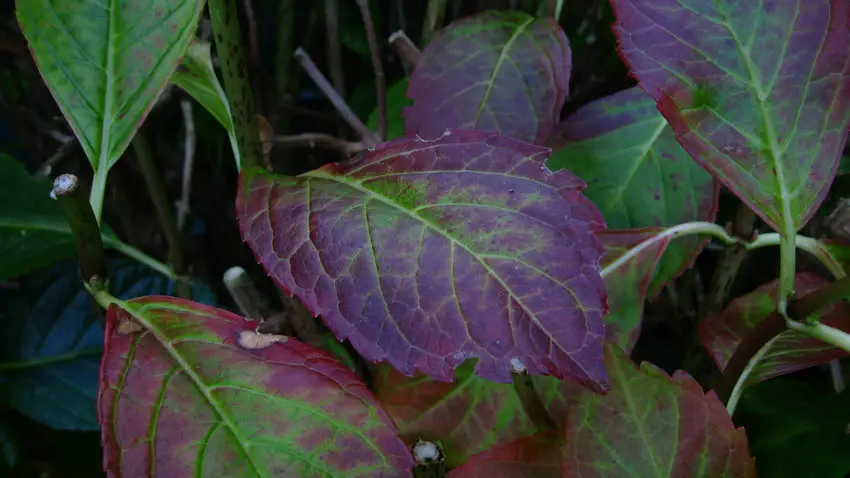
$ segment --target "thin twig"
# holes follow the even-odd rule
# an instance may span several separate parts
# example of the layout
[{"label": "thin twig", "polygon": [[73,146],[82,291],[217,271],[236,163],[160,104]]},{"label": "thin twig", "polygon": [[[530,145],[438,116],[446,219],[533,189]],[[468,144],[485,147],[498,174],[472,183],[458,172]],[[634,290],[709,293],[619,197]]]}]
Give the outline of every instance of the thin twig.
[{"label": "thin twig", "polygon": [[54,154],[43,163],[37,172],[37,175],[46,177],[50,175],[56,164],[68,155],[78,143],[73,136],[71,137],[61,145]]},{"label": "thin twig", "polygon": [[281,131],[287,131],[289,127],[289,114],[281,120],[278,109],[286,103],[292,101],[290,90],[290,76],[292,72],[292,57],[294,34],[294,0],[280,0],[278,7],[277,29],[278,27],[277,50],[275,65],[275,79],[277,108],[270,110],[269,119],[273,127]]},{"label": "thin twig", "polygon": [[377,131],[377,135],[380,141],[384,140],[386,136],[387,125],[386,84],[383,66],[381,61],[380,48],[378,43],[374,25],[368,3],[368,0],[357,0],[366,30],[375,80],[375,84],[377,99],[378,120]]},{"label": "thin twig", "polygon": [[187,100],[183,99],[180,103],[183,116],[185,129],[183,173],[181,188],[181,198],[177,205],[177,225],[178,231],[183,231],[189,211],[191,187],[196,144],[196,138],[192,108],[191,102]]},{"label": "thin twig", "polygon": [[300,46],[296,50],[294,55],[311,78],[323,92],[337,110],[342,118],[358,133],[362,141],[372,145],[378,143],[379,141],[374,132],[369,129],[357,116],[333,87],[325,76],[321,72],[309,56]]},{"label": "thin twig", "polygon": [[138,131],[131,143],[134,151],[151,199],[165,237],[168,247],[168,261],[180,279],[177,280],[177,293],[184,298],[190,298],[191,293],[187,282],[183,278],[185,271],[185,266],[182,243],[182,238],[168,200],[166,191],[155,163],[144,129]]},{"label": "thin twig", "polygon": [[388,39],[388,43],[395,49],[397,54],[401,59],[407,74],[410,75],[418,66],[421,60],[422,53],[404,31],[400,30],[392,34]]},{"label": "thin twig", "polygon": [[[429,0],[422,29],[421,44],[423,45],[427,45],[433,37],[435,32],[439,27],[443,20],[447,3],[447,0]],[[460,2],[455,2],[459,4]]]},{"label": "thin twig", "polygon": [[535,390],[532,379],[523,363],[517,359],[512,360],[513,383],[514,389],[517,394],[524,409],[529,418],[538,430],[549,430],[555,428],[554,422],[537,394]]},{"label": "thin twig", "polygon": [[274,143],[289,147],[303,147],[314,148],[319,146],[338,151],[344,154],[349,155],[357,153],[366,149],[366,145],[361,142],[351,142],[340,139],[330,135],[319,133],[306,133],[297,135],[281,136],[275,136]]},{"label": "thin twig", "polygon": [[76,244],[76,248],[83,280],[88,283],[98,279],[102,281],[106,279],[107,271],[104,249],[99,227],[90,205],[86,194],[80,187],[78,178],[71,174],[64,174],[57,177],[54,181],[50,197],[57,200],[67,220]]},{"label": "thin twig", "polygon": [[337,92],[343,97],[345,96],[345,89],[340,41],[339,28],[338,0],[324,0],[327,39],[326,50],[332,82]]}]

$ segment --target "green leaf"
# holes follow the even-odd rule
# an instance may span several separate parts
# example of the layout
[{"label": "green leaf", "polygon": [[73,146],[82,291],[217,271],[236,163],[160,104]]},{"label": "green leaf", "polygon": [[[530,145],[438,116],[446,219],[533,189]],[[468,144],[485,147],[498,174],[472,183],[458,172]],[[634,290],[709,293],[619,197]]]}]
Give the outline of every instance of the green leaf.
[{"label": "green leaf", "polygon": [[171,82],[184,90],[216,118],[225,129],[228,135],[233,153],[238,166],[240,156],[231,113],[227,98],[215,72],[210,55],[210,43],[195,39],[189,47],[178,68],[172,77]]},{"label": "green leaf", "polygon": [[[74,255],[75,251],[73,236],[65,218],[57,203],[49,198],[49,193],[52,187],[49,180],[28,174],[22,163],[6,155],[0,154],[0,254],[4,258],[0,263],[0,281],[8,280]],[[173,277],[174,273],[169,267],[121,241],[103,224],[102,238],[105,247],[115,249],[155,269],[166,276]]]},{"label": "green leaf", "polygon": [[470,360],[458,367],[453,383],[437,381],[420,374],[412,378],[405,376],[384,363],[375,368],[375,389],[379,400],[397,425],[402,439],[411,446],[419,439],[442,442],[447,465],[453,467],[463,463],[472,455],[484,451],[492,446],[506,443],[521,437],[533,434],[536,430],[526,413],[512,385],[493,382],[474,375],[475,360]]},{"label": "green leaf", "polygon": [[204,0],[151,0],[142,2],[129,0],[16,0],[16,7],[18,20],[43,79],[80,142],[96,173],[93,189],[93,208],[98,219],[107,172],[124,152],[138,128],[162,91],[195,33],[204,4]]},{"label": "green leaf", "polygon": [[[63,262],[42,272],[27,276],[20,281],[19,289],[2,297],[4,306],[0,313],[0,380],[5,380],[3,395],[18,411],[32,419],[57,429],[96,430],[98,426],[95,415],[98,371],[103,345],[103,328],[90,296],[80,280],[78,263],[72,260]],[[108,262],[111,289],[117,297],[127,299],[148,294],[172,294],[176,292],[176,284],[142,264],[126,259]],[[199,302],[214,303],[214,296],[205,285],[195,283],[191,293]]]},{"label": "green leaf", "polygon": [[[630,229],[650,227],[668,227],[692,221],[714,222],[716,218],[718,186],[713,177],[693,160],[677,141],[673,131],[658,111],[654,99],[638,87],[633,87],[585,105],[558,126],[555,132],[546,142],[554,150],[547,164],[551,170],[568,169],[589,184],[584,193],[598,206],[610,229]],[[664,285],[678,276],[691,264],[707,242],[703,236],[688,236],[671,242],[659,264],[648,295],[654,297]]]},{"label": "green leaf", "polygon": [[[412,101],[406,95],[408,85],[408,81],[406,78],[399,81],[390,87],[387,92],[387,126],[386,139],[387,141],[395,139],[405,135],[405,128],[403,114],[405,107],[411,105]],[[378,112],[376,107],[370,115],[368,119],[368,127],[373,131],[377,130],[378,118]]]},{"label": "green leaf", "polygon": [[746,436],[741,428],[736,429],[722,404],[713,392],[705,393],[700,385],[685,372],[678,371],[671,377],[649,363],[636,366],[615,345],[606,347],[605,365],[611,377],[611,391],[603,395],[580,391],[580,396],[570,408],[567,428],[564,477],[630,477],[652,478],[687,477],[691,478],[740,477],[755,476],[755,464],[749,453]]},{"label": "green leaf", "polygon": [[774,478],[793,478],[806,477],[829,478],[845,478],[850,472],[850,461],[847,453],[850,448],[850,437],[847,426],[850,421],[850,388],[840,393],[819,392],[803,382],[787,379],[776,379],[753,386],[744,393],[736,413],[736,422],[746,428],[748,437],[756,462],[759,476]]},{"label": "green leaf", "polygon": [[179,66],[171,78],[171,82],[183,89],[214,116],[230,134],[233,130],[233,124],[227,99],[218,79],[212,63],[209,43],[199,40],[194,40],[191,44],[183,57]]}]

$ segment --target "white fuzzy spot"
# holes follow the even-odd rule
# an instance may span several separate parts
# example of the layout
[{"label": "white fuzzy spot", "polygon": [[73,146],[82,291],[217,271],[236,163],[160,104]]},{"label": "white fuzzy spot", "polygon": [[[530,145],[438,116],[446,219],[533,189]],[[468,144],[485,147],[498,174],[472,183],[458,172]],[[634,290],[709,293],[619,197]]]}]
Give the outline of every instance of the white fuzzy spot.
[{"label": "white fuzzy spot", "polygon": [[243,348],[252,350],[263,349],[268,347],[276,343],[285,343],[289,340],[289,336],[270,334],[263,334],[253,330],[242,330],[239,334],[237,342]]},{"label": "white fuzzy spot", "polygon": [[526,373],[527,369],[522,360],[516,357],[510,358],[510,362],[513,373],[522,374]]},{"label": "white fuzzy spot", "polygon": [[72,193],[75,191],[78,185],[78,180],[76,176],[69,174],[64,174],[59,176],[54,180],[53,187],[49,195],[51,199],[55,200],[58,196],[65,195]]},{"label": "white fuzzy spot", "polygon": [[451,135],[451,130],[447,128],[443,130],[442,137],[446,137]]},{"label": "white fuzzy spot", "polygon": [[425,464],[434,463],[442,460],[442,454],[438,446],[433,442],[420,440],[413,446],[413,454],[417,464]]}]

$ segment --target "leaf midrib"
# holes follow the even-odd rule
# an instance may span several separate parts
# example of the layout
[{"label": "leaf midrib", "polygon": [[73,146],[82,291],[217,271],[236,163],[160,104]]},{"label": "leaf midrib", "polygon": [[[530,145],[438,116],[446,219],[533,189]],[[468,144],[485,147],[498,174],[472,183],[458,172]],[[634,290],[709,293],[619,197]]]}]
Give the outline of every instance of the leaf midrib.
[{"label": "leaf midrib", "polygon": [[104,71],[104,108],[102,117],[100,150],[98,156],[98,162],[95,169],[99,169],[103,168],[108,169],[110,132],[113,118],[112,117],[113,90],[115,33],[115,12],[117,9],[116,0],[109,0],[107,8],[108,12],[107,17],[108,21],[106,42],[107,40],[106,59],[106,63]]},{"label": "leaf midrib", "polygon": [[264,477],[245,444],[247,440],[243,437],[233,421],[212,395],[209,388],[204,383],[192,367],[164,336],[155,324],[147,320],[144,314],[148,304],[137,304],[121,301],[116,301],[116,306],[120,307],[129,313],[144,326],[146,330],[155,336],[158,342],[168,353],[172,360],[178,364],[189,379],[193,382],[197,389],[204,397],[206,401],[218,416],[223,424],[227,426],[245,457],[257,476]]},{"label": "leaf midrib", "polygon": [[[320,171],[313,171],[305,175],[311,178],[328,180],[348,186],[401,212],[420,222],[443,237],[448,241],[460,247],[474,258],[485,270],[510,296],[519,305],[529,318],[550,340],[554,344],[588,377],[592,377],[582,364],[573,359],[569,351],[563,349],[549,332],[538,320],[536,315],[532,311],[487,263],[482,260],[479,254],[475,252],[432,222],[418,215],[394,201],[365,187],[359,182],[348,180],[346,176],[339,176],[327,174]],[[557,281],[552,281],[573,297],[575,302],[584,315],[585,311],[575,294],[567,287]],[[544,271],[539,271],[542,275]]]},{"label": "leaf midrib", "polygon": [[477,127],[484,109],[486,105],[493,88],[497,75],[501,68],[505,60],[508,56],[508,52],[516,40],[536,18],[529,16],[523,23],[519,25],[508,40],[503,46],[492,71],[486,87],[479,104],[473,123],[473,127]]}]

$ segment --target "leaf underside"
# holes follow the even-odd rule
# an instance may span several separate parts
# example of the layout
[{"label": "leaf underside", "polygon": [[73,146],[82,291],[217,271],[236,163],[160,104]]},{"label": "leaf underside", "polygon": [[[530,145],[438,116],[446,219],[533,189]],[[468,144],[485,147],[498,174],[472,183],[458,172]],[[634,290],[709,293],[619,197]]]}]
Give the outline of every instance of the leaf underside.
[{"label": "leaf underside", "polygon": [[559,25],[550,18],[535,18],[521,12],[487,11],[454,22],[439,32],[423,51],[421,61],[411,76],[407,95],[415,103],[404,110],[405,130],[408,135],[417,134],[428,139],[438,137],[445,128],[479,130],[497,132],[531,143],[541,144],[558,124],[561,110],[567,97],[571,70],[571,53],[568,40]]},{"label": "leaf underside", "polygon": [[[150,296],[110,306],[107,319],[106,348],[102,365],[98,408],[104,451],[104,467],[116,477],[129,472],[149,476],[337,476],[341,477],[408,476],[412,467],[412,456],[396,434],[395,427],[368,390],[355,375],[323,352],[293,340],[246,349],[241,334],[254,334],[254,324],[226,311],[171,297]],[[122,336],[121,322],[134,320],[145,330]]]},{"label": "leaf underside", "polygon": [[228,102],[216,75],[212,62],[210,52],[210,43],[197,40],[190,45],[170,81],[184,90],[216,118],[229,134],[234,131]]},{"label": "leaf underside", "polygon": [[[583,179],[589,185],[585,193],[598,207],[610,229],[632,229],[650,227],[667,227],[693,221],[714,222],[716,218],[718,191],[717,183],[709,173],[692,159],[676,140],[674,133],[658,110],[654,100],[639,87],[633,87],[585,105],[559,125],[546,144],[554,150],[547,164],[552,170],[567,169]],[[661,288],[688,268],[707,242],[706,238],[690,235],[673,241],[658,266],[649,295],[654,297]]]},{"label": "leaf underside", "polygon": [[[720,370],[724,370],[741,341],[775,310],[778,281],[772,281],[746,295],[733,300],[724,311],[704,319],[698,325],[700,341],[712,357]],[[756,383],[847,356],[847,353],[822,341],[797,332],[787,330],[768,343],[755,367],[743,378],[748,386]],[[823,323],[850,333],[850,305],[838,302],[820,318]],[[797,275],[795,279],[795,291],[798,297],[813,292],[828,282],[823,279],[806,271]]]},{"label": "leaf underside", "polygon": [[850,116],[850,32],[848,28],[848,2],[844,0],[776,0],[769,2],[751,2],[680,0],[613,0],[617,21],[614,27],[622,55],[640,84],[654,98],[685,149],[775,229],[789,235],[806,223],[824,198],[836,170],[847,135]]},{"label": "leaf underside", "polygon": [[666,478],[671,477],[755,477],[755,462],[750,456],[744,429],[735,428],[723,405],[713,391],[706,394],[698,383],[685,372],[677,371],[672,377],[648,363],[637,366],[614,346],[607,346],[605,362],[611,378],[611,389],[605,396],[580,391],[580,397],[571,406],[567,426],[564,477],[613,477],[630,476]]},{"label": "leaf underside", "polygon": [[511,382],[511,359],[520,359],[531,373],[573,378],[594,389],[604,390],[606,379],[601,360],[602,317],[606,311],[604,285],[599,274],[600,243],[594,234],[605,226],[597,210],[580,192],[584,184],[569,172],[550,173],[543,164],[548,150],[496,134],[456,130],[430,141],[408,136],[379,146],[346,164],[332,164],[295,178],[277,177],[256,169],[242,173],[237,203],[241,231],[260,264],[284,290],[297,296],[315,316],[319,314],[340,340],[347,339],[367,361],[385,360],[408,377],[417,369],[438,380],[451,381],[453,368],[470,358],[479,357],[475,372],[481,377],[505,383]]},{"label": "leaf underside", "polygon": [[194,35],[203,6],[204,0],[155,0],[143,2],[124,0],[16,0],[18,20],[43,79],[80,142],[94,169],[109,168],[118,160],[164,87]]},{"label": "leaf underside", "polygon": [[466,461],[469,456],[521,437],[533,434],[535,429],[512,385],[496,383],[474,375],[472,360],[458,367],[453,384],[437,381],[421,375],[411,378],[406,377],[385,364],[379,364],[376,368],[374,383],[377,398],[399,428],[399,433],[408,445],[414,445],[419,439],[441,442],[447,466],[454,467]]}]

